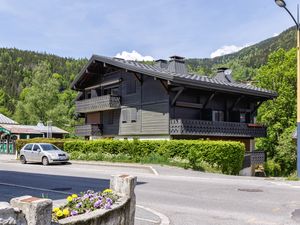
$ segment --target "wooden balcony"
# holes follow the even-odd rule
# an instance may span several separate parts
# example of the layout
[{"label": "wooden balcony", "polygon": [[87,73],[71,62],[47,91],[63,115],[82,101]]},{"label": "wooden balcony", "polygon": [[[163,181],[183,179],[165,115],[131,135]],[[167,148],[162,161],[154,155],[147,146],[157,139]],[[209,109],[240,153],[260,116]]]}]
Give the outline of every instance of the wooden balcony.
[{"label": "wooden balcony", "polygon": [[259,125],[255,124],[251,124],[231,122],[219,122],[198,120],[176,119],[172,119],[170,122],[170,135],[188,135],[211,136],[217,136],[240,137],[266,137],[266,127]]},{"label": "wooden balcony", "polygon": [[75,129],[75,134],[79,136],[101,136],[102,134],[102,125],[100,124],[86,124],[88,125],[84,125],[76,126]]},{"label": "wooden balcony", "polygon": [[114,109],[117,109],[121,107],[120,97],[116,96],[106,95],[103,96],[100,96],[89,99],[82,100],[78,101],[76,101],[76,112],[79,113],[84,113],[102,111]]}]

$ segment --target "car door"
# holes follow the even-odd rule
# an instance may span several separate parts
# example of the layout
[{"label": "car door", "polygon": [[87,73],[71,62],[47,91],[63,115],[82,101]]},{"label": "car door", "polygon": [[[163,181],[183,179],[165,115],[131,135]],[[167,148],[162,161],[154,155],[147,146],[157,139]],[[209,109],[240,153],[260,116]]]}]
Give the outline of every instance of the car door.
[{"label": "car door", "polygon": [[37,162],[41,162],[41,156],[40,158],[41,153],[41,149],[40,149],[39,145],[35,144],[34,145],[32,149],[32,155],[33,161]]},{"label": "car door", "polygon": [[34,160],[32,158],[32,150],[33,144],[27,144],[24,148],[24,149],[23,153],[27,161],[30,161]]}]

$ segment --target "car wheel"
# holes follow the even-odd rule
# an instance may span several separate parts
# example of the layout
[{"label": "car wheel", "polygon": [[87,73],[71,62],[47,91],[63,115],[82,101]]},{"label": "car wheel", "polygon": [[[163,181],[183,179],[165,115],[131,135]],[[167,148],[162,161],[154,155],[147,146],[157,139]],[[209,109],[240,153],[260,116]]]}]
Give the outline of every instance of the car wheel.
[{"label": "car wheel", "polygon": [[47,157],[43,157],[42,160],[42,164],[45,166],[49,165],[49,161]]},{"label": "car wheel", "polygon": [[22,164],[26,164],[27,162],[25,156],[21,155],[23,156],[20,156],[20,160]]}]

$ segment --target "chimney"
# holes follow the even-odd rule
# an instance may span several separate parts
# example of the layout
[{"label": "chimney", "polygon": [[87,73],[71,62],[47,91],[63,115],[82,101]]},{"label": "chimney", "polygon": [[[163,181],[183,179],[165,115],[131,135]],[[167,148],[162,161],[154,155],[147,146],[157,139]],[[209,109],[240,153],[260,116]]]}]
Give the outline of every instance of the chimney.
[{"label": "chimney", "polygon": [[186,74],[188,73],[187,70],[184,59],[184,57],[173,55],[175,56],[171,56],[170,59],[168,66],[167,70],[168,69],[171,72],[173,72],[181,74]]},{"label": "chimney", "polygon": [[155,61],[155,66],[159,68],[166,69],[167,69],[168,65],[168,61],[163,59],[159,59]]},{"label": "chimney", "polygon": [[234,81],[232,77],[232,72],[229,68],[225,67],[219,67],[221,68],[217,68],[217,75],[214,76],[214,78],[224,82],[231,83],[235,82]]}]

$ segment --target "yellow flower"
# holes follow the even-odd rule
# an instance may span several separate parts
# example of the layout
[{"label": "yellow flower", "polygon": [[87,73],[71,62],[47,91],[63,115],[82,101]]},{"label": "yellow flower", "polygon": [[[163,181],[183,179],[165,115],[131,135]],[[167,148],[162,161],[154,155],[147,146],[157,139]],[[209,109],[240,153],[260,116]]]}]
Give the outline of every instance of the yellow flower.
[{"label": "yellow flower", "polygon": [[69,216],[70,213],[68,209],[66,207],[63,211],[63,215],[65,216]]},{"label": "yellow flower", "polygon": [[114,192],[110,189],[106,189],[102,192],[105,193],[111,193]]},{"label": "yellow flower", "polygon": [[73,200],[72,196],[68,196],[67,199],[68,202],[72,202]]},{"label": "yellow flower", "polygon": [[53,210],[54,213],[57,213],[60,209],[57,207],[56,206]]},{"label": "yellow flower", "polygon": [[76,194],[72,194],[72,196],[71,196],[73,199],[78,198],[78,195]]},{"label": "yellow flower", "polygon": [[56,212],[56,216],[59,218],[63,216],[63,214],[64,216],[63,211],[59,210]]}]

